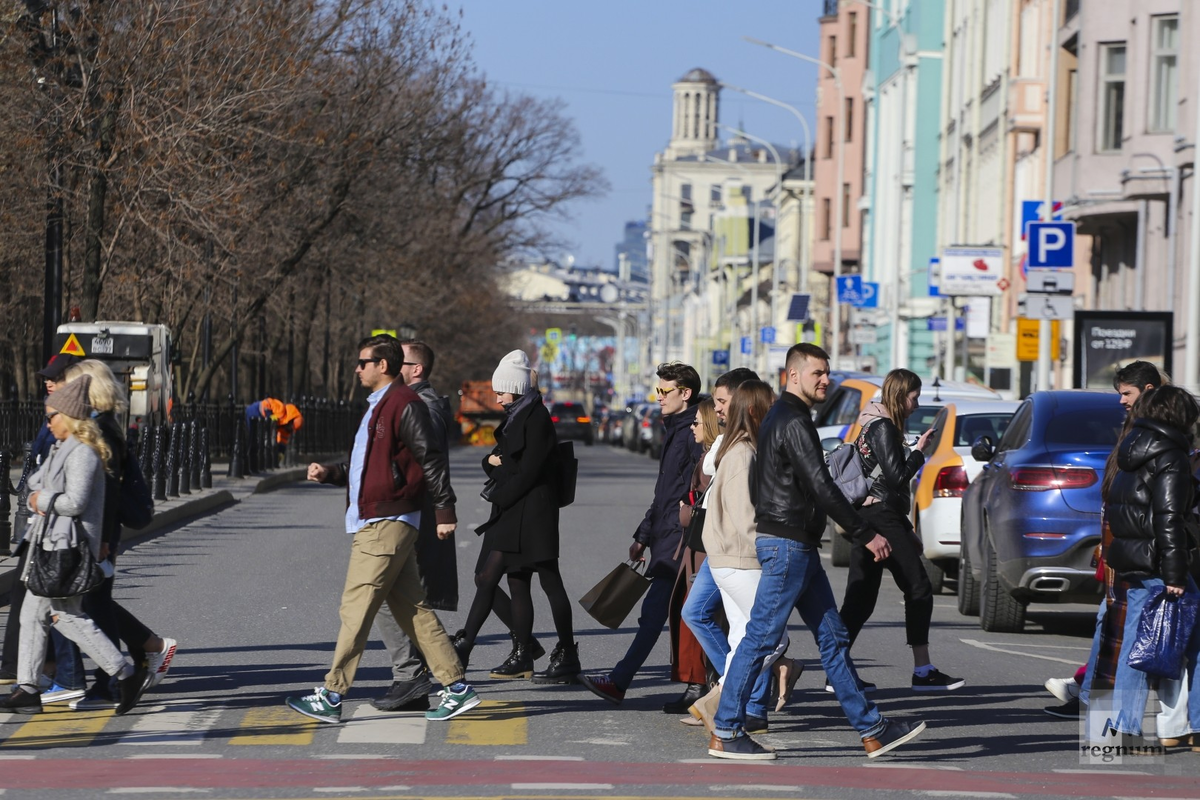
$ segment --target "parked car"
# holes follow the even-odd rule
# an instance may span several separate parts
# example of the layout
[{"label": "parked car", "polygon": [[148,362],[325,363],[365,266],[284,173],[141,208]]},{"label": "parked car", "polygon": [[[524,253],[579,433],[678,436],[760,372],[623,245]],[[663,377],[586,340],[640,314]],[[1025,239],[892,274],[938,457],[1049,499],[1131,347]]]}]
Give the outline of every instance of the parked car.
[{"label": "parked car", "polygon": [[585,445],[590,446],[594,443],[594,434],[591,417],[587,414],[583,405],[577,402],[564,401],[552,403],[550,410],[551,418],[557,436],[560,441],[571,440],[582,441]]},{"label": "parked car", "polygon": [[622,429],[622,442],[624,447],[633,452],[641,452],[640,441],[640,433],[645,415],[649,413],[652,408],[657,408],[657,404],[645,403],[638,403],[625,418]]},{"label": "parked car", "polygon": [[958,608],[965,615],[979,615],[981,627],[986,631],[1021,632],[1029,603],[1076,601],[1094,602],[1101,591],[1092,562],[1093,549],[1100,540],[1101,483],[1106,459],[1116,443],[1126,414],[1111,391],[1061,390],[1034,393],[1021,404],[996,444],[989,435],[980,436],[972,445],[971,455],[984,466],[963,495],[958,592]]},{"label": "parked car", "polygon": [[946,576],[957,578],[961,531],[961,499],[970,482],[981,472],[983,465],[971,455],[971,444],[981,436],[989,436],[994,443],[999,441],[1019,403],[1012,401],[961,401],[936,408],[926,462],[913,481],[913,526],[923,543],[923,558],[935,594],[941,592]]},{"label": "parked car", "polygon": [[619,408],[608,408],[602,420],[598,432],[599,440],[614,446],[622,443],[622,426],[629,411]]},{"label": "parked car", "polygon": [[642,432],[646,450],[650,458],[657,460],[661,457],[665,430],[662,422],[661,407],[655,406],[649,413],[645,419],[649,426],[643,428]]}]

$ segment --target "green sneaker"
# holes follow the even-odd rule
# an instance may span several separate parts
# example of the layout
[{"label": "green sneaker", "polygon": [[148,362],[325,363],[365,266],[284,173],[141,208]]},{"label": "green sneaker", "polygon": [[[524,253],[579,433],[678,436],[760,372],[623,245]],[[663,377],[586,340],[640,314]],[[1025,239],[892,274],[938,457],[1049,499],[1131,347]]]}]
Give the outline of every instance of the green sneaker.
[{"label": "green sneaker", "polygon": [[340,698],[336,703],[331,700],[330,693],[323,687],[315,687],[312,694],[301,697],[288,697],[286,703],[290,708],[304,715],[322,722],[338,724],[341,720],[341,705]]},{"label": "green sneaker", "polygon": [[448,688],[439,691],[440,702],[437,708],[429,710],[425,714],[426,719],[433,721],[448,720],[480,704],[481,701],[476,692],[468,685],[462,693],[456,693]]}]

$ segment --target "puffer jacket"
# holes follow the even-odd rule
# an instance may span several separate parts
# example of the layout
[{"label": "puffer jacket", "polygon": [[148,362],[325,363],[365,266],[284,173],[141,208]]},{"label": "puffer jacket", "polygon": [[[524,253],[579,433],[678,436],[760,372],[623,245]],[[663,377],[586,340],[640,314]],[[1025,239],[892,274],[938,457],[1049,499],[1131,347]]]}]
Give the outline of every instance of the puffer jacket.
[{"label": "puffer jacket", "polygon": [[880,475],[872,483],[868,496],[876,499],[907,518],[911,507],[911,480],[924,463],[926,457],[919,451],[911,451],[904,443],[903,433],[890,418],[884,405],[878,402],[871,402],[861,413],[857,423],[863,428],[855,444],[863,456],[865,471],[869,474],[878,467]]},{"label": "puffer jacket", "polygon": [[1112,480],[1106,504],[1106,511],[1113,537],[1111,546],[1105,555],[1107,563],[1120,575],[1127,578],[1160,578],[1169,586],[1186,586],[1190,551],[1197,543],[1190,541],[1184,519],[1193,506],[1193,480],[1188,455],[1190,443],[1184,434],[1156,421],[1138,418],[1118,447],[1117,467],[1121,470]]}]

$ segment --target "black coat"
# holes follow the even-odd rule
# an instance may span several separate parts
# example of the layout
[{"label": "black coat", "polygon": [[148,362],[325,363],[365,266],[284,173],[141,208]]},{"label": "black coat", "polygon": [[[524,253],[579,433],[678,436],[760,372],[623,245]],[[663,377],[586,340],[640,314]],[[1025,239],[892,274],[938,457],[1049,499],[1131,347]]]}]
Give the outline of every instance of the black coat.
[{"label": "black coat", "polygon": [[1189,442],[1183,433],[1149,419],[1136,419],[1130,432],[1118,446],[1117,465],[1120,469],[1110,487],[1105,509],[1114,539],[1106,555],[1107,564],[1123,577],[1160,578],[1168,585],[1187,586],[1189,550],[1197,543],[1190,542],[1184,519],[1193,506],[1193,476],[1188,456]]},{"label": "black coat", "polygon": [[634,539],[650,548],[651,554],[647,569],[647,576],[673,579],[678,575],[679,563],[676,553],[683,533],[679,517],[679,503],[688,499],[691,477],[697,463],[703,456],[703,446],[696,442],[690,427],[697,413],[697,406],[693,405],[676,414],[665,416],[661,419],[665,429],[658,474],[652,503],[634,534]]},{"label": "black coat", "polygon": [[[456,611],[458,603],[458,582],[456,544],[454,535],[440,540],[436,533],[436,510],[431,496],[426,492],[422,505],[421,523],[416,551],[418,565],[428,604],[436,610]],[[441,444],[442,451],[448,453],[451,434],[455,433],[453,415],[448,398],[437,394],[428,381],[420,381],[410,386],[428,407],[434,436]]]},{"label": "black coat", "polygon": [[505,566],[509,568],[527,567],[540,562],[559,558],[559,508],[557,483],[560,468],[557,436],[544,402],[538,397],[504,423],[496,432],[497,445],[489,455],[500,455],[502,464],[495,468],[484,458],[482,467],[495,484],[491,494],[492,508],[489,520],[477,529],[477,533],[485,534],[483,550],[505,552]]}]

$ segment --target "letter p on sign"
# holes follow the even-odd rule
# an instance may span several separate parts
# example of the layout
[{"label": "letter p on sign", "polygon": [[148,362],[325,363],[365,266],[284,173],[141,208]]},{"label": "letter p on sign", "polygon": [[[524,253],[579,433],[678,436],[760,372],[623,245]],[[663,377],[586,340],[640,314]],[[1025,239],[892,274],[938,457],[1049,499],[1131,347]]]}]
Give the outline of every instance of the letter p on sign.
[{"label": "letter p on sign", "polygon": [[1075,222],[1048,222],[1046,223],[1030,223],[1028,227],[1029,256],[1028,268],[1069,268],[1073,266],[1073,256],[1075,232]]}]

